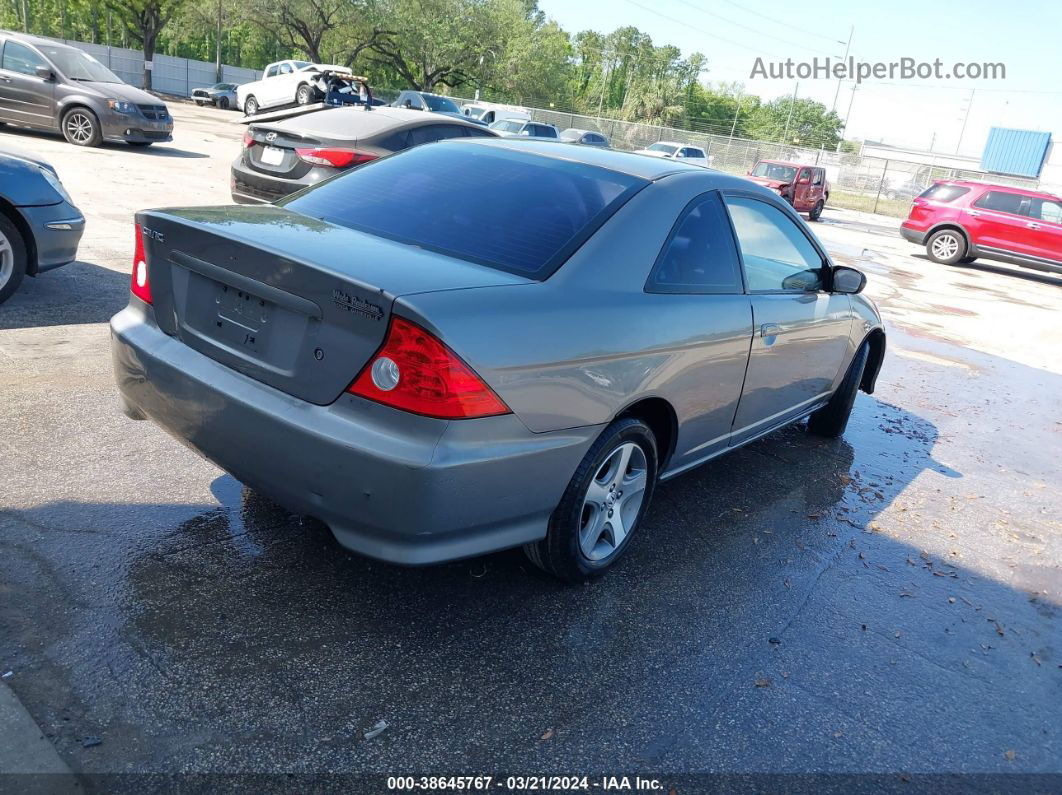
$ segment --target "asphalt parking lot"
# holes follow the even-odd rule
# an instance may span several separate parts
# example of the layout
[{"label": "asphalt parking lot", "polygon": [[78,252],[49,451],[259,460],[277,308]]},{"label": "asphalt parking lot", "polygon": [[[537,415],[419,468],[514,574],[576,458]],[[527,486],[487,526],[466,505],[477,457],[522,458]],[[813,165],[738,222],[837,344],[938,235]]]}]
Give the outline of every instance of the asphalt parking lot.
[{"label": "asphalt parking lot", "polygon": [[0,312],[0,679],[11,689],[74,773],[182,772],[389,773],[779,773],[813,771],[884,774],[1062,772],[1062,360],[1062,279],[1002,266],[941,267],[898,237],[894,219],[828,209],[815,230],[839,262],[864,268],[889,327],[889,349],[876,395],[859,395],[846,437],[826,442],[794,426],[661,486],[635,546],[612,574],[587,586],[566,587],[537,574],[517,551],[420,570],[393,567],[344,552],[323,525],[287,514],[191,453],[150,423],[133,423],[120,413],[110,367],[107,320],[127,299],[135,209],[154,206],[228,203],[228,168],[242,134],[233,114],[174,103],[175,141],[142,151],[115,145],[84,151],[51,137],[3,128],[0,141],[49,157],[89,222],[77,263],[25,283]]}]

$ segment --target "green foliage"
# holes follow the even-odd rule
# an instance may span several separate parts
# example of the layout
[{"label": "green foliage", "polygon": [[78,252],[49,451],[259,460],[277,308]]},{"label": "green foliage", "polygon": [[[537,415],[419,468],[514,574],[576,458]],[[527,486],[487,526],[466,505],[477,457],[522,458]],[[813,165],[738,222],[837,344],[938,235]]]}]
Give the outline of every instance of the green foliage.
[{"label": "green foliage", "polygon": [[381,89],[415,88],[469,96],[479,89],[487,99],[657,125],[676,126],[713,134],[835,149],[840,141],[841,120],[818,102],[785,97],[764,103],[737,84],[701,82],[711,71],[710,54],[693,53],[684,59],[677,47],[655,44],[649,35],[629,25],[607,33],[587,30],[571,35],[538,10],[536,0],[0,0],[0,26],[66,38],[118,45],[151,47],[168,54],[256,68],[278,59],[292,57],[349,65]]}]

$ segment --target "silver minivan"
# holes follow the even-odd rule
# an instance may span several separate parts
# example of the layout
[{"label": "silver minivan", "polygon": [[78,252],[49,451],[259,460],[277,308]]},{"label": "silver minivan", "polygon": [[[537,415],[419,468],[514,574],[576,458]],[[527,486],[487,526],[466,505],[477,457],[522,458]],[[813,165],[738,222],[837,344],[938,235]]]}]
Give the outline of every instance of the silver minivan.
[{"label": "silver minivan", "polygon": [[82,50],[47,39],[0,30],[0,123],[9,123],[45,130],[62,132],[67,141],[78,146],[96,146],[105,141],[122,141],[137,147],[172,140],[173,121],[165,104],[153,95],[127,84],[97,60]]}]

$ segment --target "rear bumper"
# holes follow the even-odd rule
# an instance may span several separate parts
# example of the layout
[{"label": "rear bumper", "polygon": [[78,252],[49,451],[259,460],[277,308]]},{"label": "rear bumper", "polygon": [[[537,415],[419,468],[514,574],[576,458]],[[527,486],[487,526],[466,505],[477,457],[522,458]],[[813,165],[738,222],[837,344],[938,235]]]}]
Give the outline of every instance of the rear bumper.
[{"label": "rear bumper", "polygon": [[53,205],[17,208],[33,232],[37,255],[34,274],[46,271],[69,263],[76,259],[78,246],[85,227],[85,219],[77,208],[65,201]]},{"label": "rear bumper", "polygon": [[245,164],[243,153],[234,160],[231,169],[230,187],[232,198],[238,203],[250,204],[259,203],[271,203],[306,187],[313,185],[337,173],[335,169],[323,169],[313,168],[306,174],[298,179],[292,180],[265,174],[251,169]]},{"label": "rear bumper", "polygon": [[910,242],[920,245],[923,244],[926,236],[925,232],[908,226],[905,224],[901,224],[900,229],[900,233],[902,237]]},{"label": "rear bumper", "polygon": [[297,512],[316,517],[329,525],[339,543],[350,550],[395,563],[417,565],[473,556],[534,541],[545,536],[548,519],[577,466],[600,429],[594,427],[547,434],[533,434],[513,415],[455,423],[410,415],[346,394],[328,407],[307,403],[235,372],[158,330],[151,308],[135,300],[111,320],[113,362],[126,413],[137,419],[150,418],[172,435],[243,482]]}]

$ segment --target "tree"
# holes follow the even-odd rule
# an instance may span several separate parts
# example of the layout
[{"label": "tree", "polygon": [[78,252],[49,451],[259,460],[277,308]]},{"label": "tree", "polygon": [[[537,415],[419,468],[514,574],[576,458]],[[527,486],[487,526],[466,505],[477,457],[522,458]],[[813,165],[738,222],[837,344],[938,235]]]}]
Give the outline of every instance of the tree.
[{"label": "tree", "polygon": [[823,104],[804,98],[794,100],[791,96],[785,96],[760,106],[753,114],[748,127],[749,135],[757,139],[817,148],[835,149],[839,141],[843,123],[836,113],[828,110]]},{"label": "tree", "polygon": [[107,6],[114,12],[129,35],[142,46],[145,61],[144,74],[144,88],[150,90],[152,86],[152,63],[160,33],[179,10],[185,0],[107,0]]},{"label": "tree", "polygon": [[349,0],[249,0],[251,18],[271,34],[275,39],[293,50],[301,52],[311,61],[319,63],[326,61],[322,56],[322,44],[327,33],[350,23],[355,7]]}]

